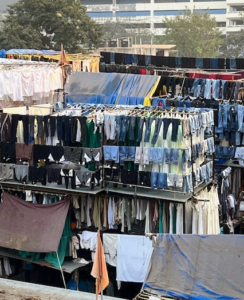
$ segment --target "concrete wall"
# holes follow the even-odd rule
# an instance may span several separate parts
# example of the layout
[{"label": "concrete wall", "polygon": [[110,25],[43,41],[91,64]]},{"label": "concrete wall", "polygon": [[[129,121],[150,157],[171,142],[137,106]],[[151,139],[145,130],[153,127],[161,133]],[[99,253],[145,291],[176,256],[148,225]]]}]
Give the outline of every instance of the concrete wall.
[{"label": "concrete wall", "polygon": [[[32,284],[24,282],[20,282],[12,280],[2,279],[0,277],[0,300],[22,300],[26,299],[45,300],[49,299],[54,300],[84,300],[95,300],[96,298],[95,294],[86,293],[82,292],[68,290],[46,286]],[[122,299],[105,296],[102,298],[105,300],[122,300]]]}]

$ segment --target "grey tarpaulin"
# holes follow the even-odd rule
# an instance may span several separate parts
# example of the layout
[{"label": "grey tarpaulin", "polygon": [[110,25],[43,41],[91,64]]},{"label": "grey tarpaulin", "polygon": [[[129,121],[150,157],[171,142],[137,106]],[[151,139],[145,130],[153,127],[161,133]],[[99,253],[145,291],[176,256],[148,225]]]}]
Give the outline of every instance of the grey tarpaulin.
[{"label": "grey tarpaulin", "polygon": [[160,234],[151,259],[151,267],[144,285],[144,290],[156,294],[164,296],[179,297],[193,300],[198,299],[202,300],[219,299],[223,300],[228,299],[244,299],[244,235],[210,235],[206,236],[194,235],[167,235]]},{"label": "grey tarpaulin", "polygon": [[53,204],[44,205],[27,203],[17,197],[4,192],[2,196],[3,201],[0,205],[0,246],[2,247],[25,251],[32,252],[57,252],[63,230],[69,207],[69,200],[63,200]]},{"label": "grey tarpaulin", "polygon": [[157,82],[159,76],[126,74],[106,73],[75,72],[70,76],[69,85],[68,102],[73,103],[84,103],[107,104],[136,105],[143,104],[144,99],[148,94]]}]

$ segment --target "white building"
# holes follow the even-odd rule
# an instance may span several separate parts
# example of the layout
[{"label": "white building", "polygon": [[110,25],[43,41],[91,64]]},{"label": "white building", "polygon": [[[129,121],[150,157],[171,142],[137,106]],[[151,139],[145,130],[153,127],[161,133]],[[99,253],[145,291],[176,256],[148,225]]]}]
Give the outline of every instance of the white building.
[{"label": "white building", "polygon": [[242,17],[240,12],[244,12],[244,0],[216,0],[212,1],[206,0],[81,0],[81,3],[87,7],[87,11],[92,18],[97,22],[102,24],[108,21],[115,21],[117,20],[131,28],[132,24],[134,28],[147,28],[151,29],[152,33],[156,35],[163,35],[165,28],[164,17],[173,17],[187,10],[196,11],[200,13],[208,11],[211,15],[215,17],[218,25],[221,29],[223,33],[236,32],[240,30],[243,25]]}]

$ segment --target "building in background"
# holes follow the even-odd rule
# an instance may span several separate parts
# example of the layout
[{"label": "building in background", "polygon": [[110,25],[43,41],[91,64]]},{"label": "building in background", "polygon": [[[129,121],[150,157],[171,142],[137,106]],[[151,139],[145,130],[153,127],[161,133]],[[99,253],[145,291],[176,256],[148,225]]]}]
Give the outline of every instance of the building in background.
[{"label": "building in background", "polygon": [[81,0],[82,4],[86,6],[89,14],[96,22],[103,24],[109,21],[118,21],[121,23],[125,24],[125,27],[138,29],[145,28],[149,29],[153,35],[160,36],[164,35],[165,28],[164,17],[173,17],[189,10],[201,13],[208,12],[216,18],[217,23],[223,34],[231,32],[237,32],[242,28],[243,24],[241,13],[244,13],[244,5],[243,0],[217,0],[213,1],[205,0]]},{"label": "building in background", "polygon": [[240,31],[243,27],[244,29],[243,23],[244,5],[244,1],[242,0],[226,0],[227,5],[226,20],[226,29],[227,33],[236,32]]}]

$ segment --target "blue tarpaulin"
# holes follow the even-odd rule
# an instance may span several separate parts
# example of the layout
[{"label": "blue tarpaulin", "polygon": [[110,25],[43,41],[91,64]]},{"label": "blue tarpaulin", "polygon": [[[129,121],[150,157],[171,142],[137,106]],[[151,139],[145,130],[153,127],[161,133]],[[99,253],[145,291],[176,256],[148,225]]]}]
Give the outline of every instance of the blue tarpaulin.
[{"label": "blue tarpaulin", "polygon": [[136,105],[143,104],[145,98],[157,81],[159,77],[158,76],[126,74],[106,73],[75,72],[70,76],[69,87],[69,91],[67,99],[67,102],[74,104],[75,103],[84,103],[107,104],[113,104]]},{"label": "blue tarpaulin", "polygon": [[160,234],[151,259],[151,267],[144,285],[145,290],[154,294],[163,296],[176,297],[192,300],[244,300],[244,235],[178,235]]},{"label": "blue tarpaulin", "polygon": [[6,55],[38,55],[57,55],[61,53],[60,51],[48,50],[44,50],[28,49],[11,49],[7,51],[6,50]]},{"label": "blue tarpaulin", "polygon": [[3,49],[1,49],[0,52],[0,58],[5,58],[6,51]]}]

